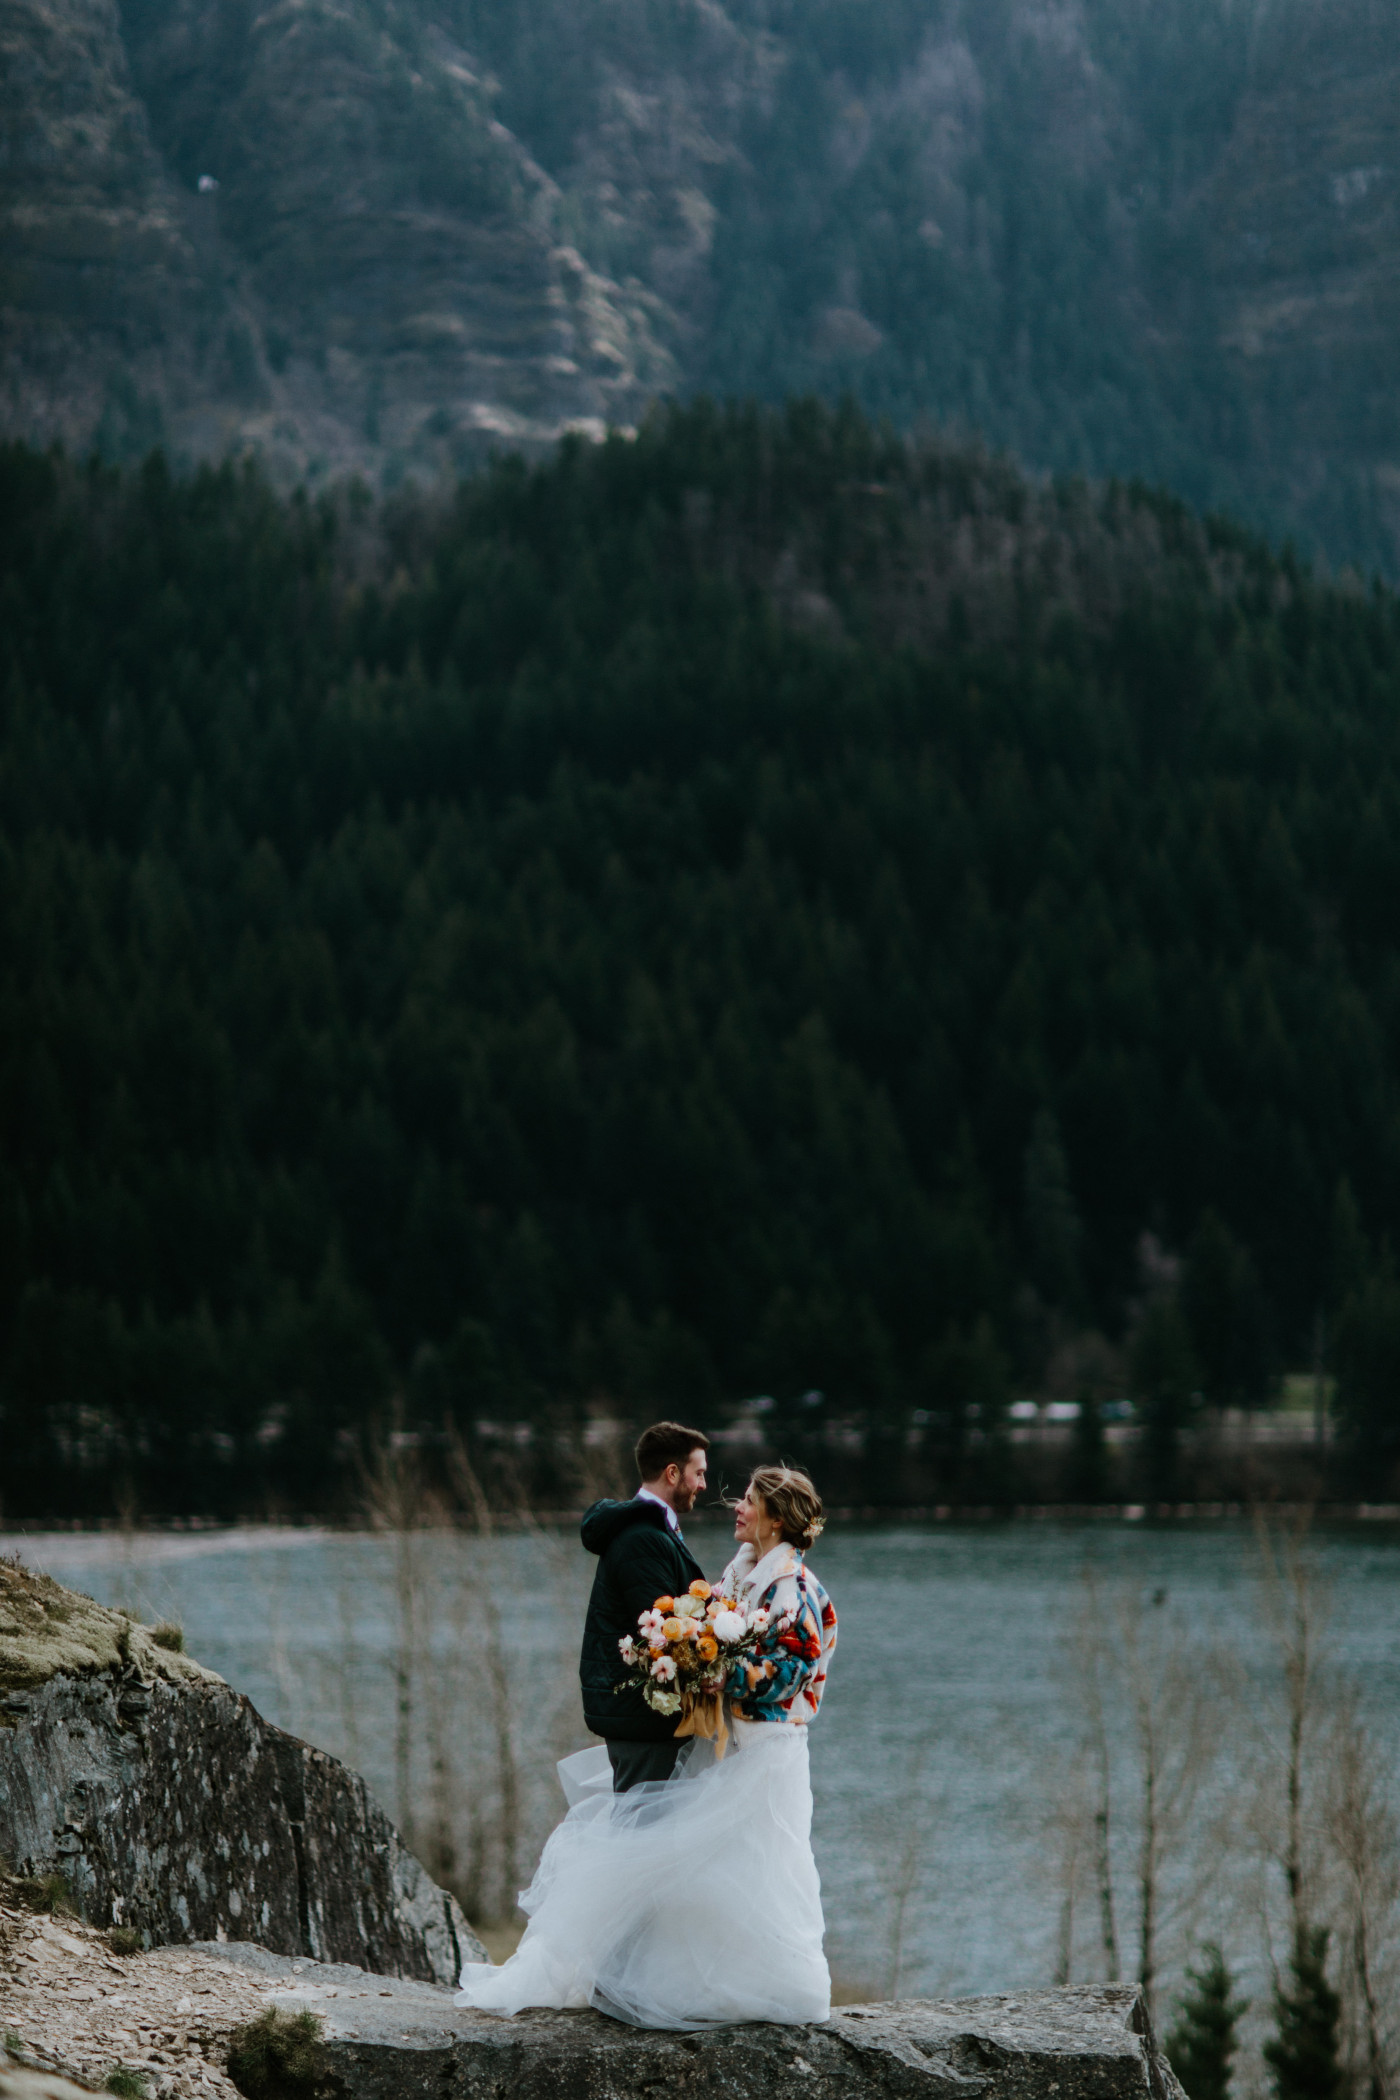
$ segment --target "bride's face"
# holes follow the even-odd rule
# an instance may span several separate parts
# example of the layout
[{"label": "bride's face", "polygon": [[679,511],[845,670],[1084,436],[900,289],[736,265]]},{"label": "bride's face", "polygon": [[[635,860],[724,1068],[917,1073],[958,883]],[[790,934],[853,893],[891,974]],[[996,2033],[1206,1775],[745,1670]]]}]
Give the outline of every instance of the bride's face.
[{"label": "bride's face", "polygon": [[762,1550],[772,1543],[775,1530],[761,1496],[750,1485],[736,1507],[734,1536],[737,1543],[749,1543]]}]

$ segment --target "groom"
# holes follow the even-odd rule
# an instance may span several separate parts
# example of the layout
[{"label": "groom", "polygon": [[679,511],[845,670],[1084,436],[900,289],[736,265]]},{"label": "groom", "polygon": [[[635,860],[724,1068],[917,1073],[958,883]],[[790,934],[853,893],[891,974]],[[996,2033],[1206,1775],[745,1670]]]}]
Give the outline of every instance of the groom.
[{"label": "groom", "polygon": [[617,1793],[644,1781],[669,1779],[681,1746],[674,1734],[674,1722],[650,1710],[639,1689],[615,1690],[625,1671],[618,1649],[623,1636],[636,1634],[639,1615],[663,1595],[680,1595],[704,1573],[684,1542],[679,1523],[705,1488],[708,1441],[705,1435],[672,1422],[659,1422],[643,1432],[634,1451],[642,1484],[632,1501],[599,1500],[583,1516],[580,1532],[586,1549],[599,1556],[587,1614],[580,1663],[585,1724],[606,1741]]}]

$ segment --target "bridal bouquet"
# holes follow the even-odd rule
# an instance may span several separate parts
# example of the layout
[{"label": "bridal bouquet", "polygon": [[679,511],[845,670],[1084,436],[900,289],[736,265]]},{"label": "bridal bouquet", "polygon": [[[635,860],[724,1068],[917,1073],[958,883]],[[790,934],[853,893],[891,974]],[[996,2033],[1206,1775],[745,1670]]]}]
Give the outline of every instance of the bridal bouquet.
[{"label": "bridal bouquet", "polygon": [[733,1597],[718,1593],[698,1579],[681,1598],[663,1596],[639,1616],[637,1636],[624,1636],[618,1645],[630,1673],[616,1689],[640,1689],[647,1704],[659,1715],[680,1717],[675,1734],[717,1738],[718,1755],[723,1755],[726,1740],[722,1693],[734,1664],[750,1657],[773,1622],[770,1610],[749,1610]]}]

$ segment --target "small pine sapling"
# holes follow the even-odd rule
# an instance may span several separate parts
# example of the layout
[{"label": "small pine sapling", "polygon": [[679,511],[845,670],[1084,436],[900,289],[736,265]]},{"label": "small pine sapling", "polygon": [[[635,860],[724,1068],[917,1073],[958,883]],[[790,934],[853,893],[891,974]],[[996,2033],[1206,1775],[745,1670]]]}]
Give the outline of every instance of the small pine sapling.
[{"label": "small pine sapling", "polygon": [[1190,2100],[1228,2100],[1233,2062],[1238,2048],[1238,2022],[1247,2008],[1246,2002],[1234,1997],[1234,1981],[1218,1944],[1208,1942],[1203,1946],[1200,1967],[1187,1967],[1187,1989],[1179,2002],[1177,2021],[1166,2040],[1167,2055]]},{"label": "small pine sapling", "polygon": [[1324,1927],[1310,1927],[1301,1932],[1290,1963],[1291,1987],[1279,1986],[1276,1993],[1277,2034],[1263,2045],[1276,2100],[1346,2100],[1348,2082],[1340,2057],[1339,2032],[1341,2001],[1325,1975],[1329,1935]]}]

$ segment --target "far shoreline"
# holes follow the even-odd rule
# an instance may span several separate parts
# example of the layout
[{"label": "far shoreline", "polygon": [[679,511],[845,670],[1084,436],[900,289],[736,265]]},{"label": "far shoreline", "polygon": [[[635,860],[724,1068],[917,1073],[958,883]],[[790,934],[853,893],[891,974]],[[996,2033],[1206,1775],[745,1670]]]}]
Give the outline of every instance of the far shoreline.
[{"label": "far shoreline", "polygon": [[[1202,1501],[1155,1505],[1147,1503],[975,1505],[855,1505],[828,1509],[827,1524],[844,1529],[966,1529],[1062,1526],[1079,1529],[1115,1526],[1160,1529],[1264,1523],[1286,1527],[1400,1529],[1400,1503],[1358,1501],[1267,1503]],[[311,1544],[323,1539],[357,1537],[369,1540],[390,1534],[391,1527],[367,1523],[361,1518],[306,1512],[225,1516],[195,1514],[142,1517],[44,1515],[0,1520],[0,1554],[22,1553],[26,1541],[78,1538],[199,1540],[210,1543],[236,1538],[267,1544]],[[538,1530],[559,1533],[574,1530],[584,1514],[582,1508],[496,1513],[488,1535],[472,1524],[447,1521],[409,1528],[468,1536],[522,1536]],[[690,1526],[705,1533],[728,1527],[726,1511],[698,1509],[687,1520]]]}]

